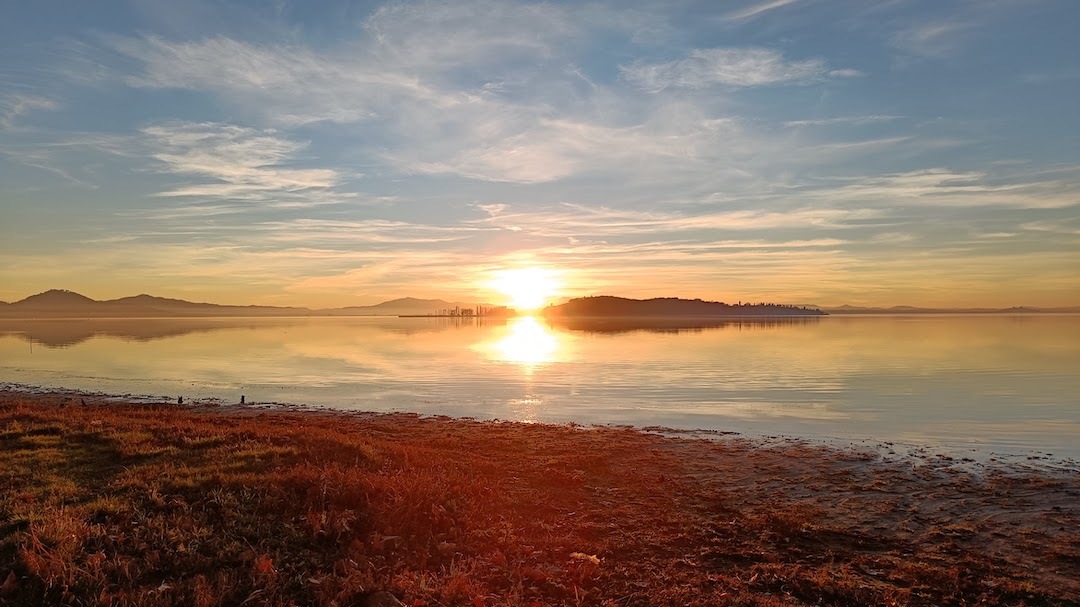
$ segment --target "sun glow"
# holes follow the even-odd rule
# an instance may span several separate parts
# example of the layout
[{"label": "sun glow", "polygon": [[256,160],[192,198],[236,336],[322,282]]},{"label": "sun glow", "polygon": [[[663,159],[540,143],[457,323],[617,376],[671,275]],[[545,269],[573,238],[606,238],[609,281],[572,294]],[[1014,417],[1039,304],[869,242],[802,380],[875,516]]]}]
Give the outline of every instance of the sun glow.
[{"label": "sun glow", "polygon": [[559,347],[559,342],[555,335],[532,316],[522,316],[511,320],[507,325],[508,335],[493,345],[499,359],[529,366],[551,362],[556,358]]},{"label": "sun glow", "polygon": [[497,271],[491,285],[492,287],[509,298],[508,306],[521,310],[533,310],[544,306],[553,296],[557,294],[562,285],[555,271],[543,268],[532,267]]}]

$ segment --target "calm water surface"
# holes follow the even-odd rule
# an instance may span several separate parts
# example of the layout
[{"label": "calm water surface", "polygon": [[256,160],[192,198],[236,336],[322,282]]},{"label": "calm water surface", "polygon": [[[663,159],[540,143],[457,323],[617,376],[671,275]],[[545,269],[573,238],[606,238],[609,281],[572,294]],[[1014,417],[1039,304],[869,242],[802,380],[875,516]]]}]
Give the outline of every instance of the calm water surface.
[{"label": "calm water surface", "polygon": [[433,414],[548,422],[610,423],[850,439],[871,439],[1009,453],[1037,450],[1063,457],[1080,457],[1080,315],[990,316],[831,317],[790,322],[731,322],[703,328],[643,327],[626,324],[556,326],[528,317],[503,322],[383,318],[237,319],[65,321],[0,321],[0,382],[125,394],[166,395],[239,401],[304,403],[354,410],[405,410]]}]

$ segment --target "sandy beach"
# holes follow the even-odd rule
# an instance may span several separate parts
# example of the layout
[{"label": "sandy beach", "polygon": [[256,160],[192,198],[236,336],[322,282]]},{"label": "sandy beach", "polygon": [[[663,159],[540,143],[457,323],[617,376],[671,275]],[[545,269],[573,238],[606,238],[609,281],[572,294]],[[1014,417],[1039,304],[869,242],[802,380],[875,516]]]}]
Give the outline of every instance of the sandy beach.
[{"label": "sandy beach", "polygon": [[879,452],[719,435],[709,439],[672,437],[628,428],[593,428],[422,417],[408,414],[356,414],[247,407],[132,403],[91,395],[0,391],[0,605],[365,605],[390,593],[407,606],[564,605],[1077,605],[1080,597],[1080,469],[970,462],[948,457],[889,456]]}]

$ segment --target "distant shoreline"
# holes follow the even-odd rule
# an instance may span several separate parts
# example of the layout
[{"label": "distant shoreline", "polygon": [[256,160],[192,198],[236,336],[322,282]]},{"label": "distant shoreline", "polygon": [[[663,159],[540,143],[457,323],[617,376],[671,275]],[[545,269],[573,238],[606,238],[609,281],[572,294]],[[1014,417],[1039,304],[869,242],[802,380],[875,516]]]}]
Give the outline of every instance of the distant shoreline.
[{"label": "distant shoreline", "polygon": [[[0,315],[0,322],[49,321],[118,321],[131,320],[154,321],[215,320],[300,320],[307,319],[408,318],[441,318],[498,320],[526,316],[540,316],[533,314],[523,314],[499,316],[468,316],[413,314],[333,314],[247,315],[205,315],[144,316],[136,315],[69,315],[47,316],[10,316]],[[761,318],[812,318],[876,316],[1032,316],[1079,315],[1080,310],[1044,311],[1016,311],[994,310],[977,311],[957,310],[930,310],[918,312],[864,311],[856,312],[840,312],[824,310],[825,314],[749,315],[602,315],[563,317],[567,318],[590,319],[660,318],[665,319],[726,319],[731,320]]]},{"label": "distant shoreline", "polygon": [[[506,307],[482,303],[465,303],[408,297],[391,300],[373,305],[318,309],[311,308],[203,303],[144,295],[108,300],[95,300],[71,291],[53,289],[12,303],[0,302],[0,320],[146,318],[151,319],[208,318],[291,318],[388,316],[405,318],[424,317],[505,317],[514,315],[515,311]],[[638,317],[803,316],[874,314],[1019,314],[1080,313],[1080,307],[1039,308],[1035,307],[941,309],[898,306],[883,308],[844,306],[825,308],[819,306],[766,303],[729,303],[672,297],[637,299],[605,295],[578,298],[537,310],[533,314],[547,316]]]}]

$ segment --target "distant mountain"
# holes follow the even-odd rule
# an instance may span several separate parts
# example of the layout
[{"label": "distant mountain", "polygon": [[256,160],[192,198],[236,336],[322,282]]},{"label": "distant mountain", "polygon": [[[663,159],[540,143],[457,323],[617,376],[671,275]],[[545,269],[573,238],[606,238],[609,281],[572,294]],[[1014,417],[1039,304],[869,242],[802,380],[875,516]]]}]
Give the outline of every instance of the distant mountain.
[{"label": "distant mountain", "polygon": [[52,309],[83,306],[97,303],[96,301],[73,291],[53,289],[34,295],[28,297],[11,305],[25,307],[47,308]]},{"label": "distant mountain", "polygon": [[478,304],[466,304],[435,299],[401,298],[370,306],[355,306],[344,308],[315,310],[296,307],[222,305],[210,303],[199,303],[144,294],[110,300],[98,301],[71,291],[54,289],[0,306],[0,318],[152,318],[298,316],[346,316],[436,314],[447,309],[474,307]]},{"label": "distant mountain", "polygon": [[876,307],[860,307],[848,305],[843,305],[838,307],[824,308],[827,313],[836,315],[849,314],[890,314],[894,315],[903,314],[1000,314],[1051,313],[1080,313],[1080,307],[1042,308],[1024,306],[1005,308],[922,308],[910,306]]},{"label": "distant mountain", "polygon": [[585,317],[601,318],[606,317],[640,318],[645,317],[694,317],[698,318],[715,317],[775,316],[821,316],[826,314],[817,309],[776,304],[738,304],[734,305],[697,299],[691,300],[675,298],[658,298],[641,300],[610,296],[597,296],[573,299],[564,304],[544,308],[544,314],[550,318]]},{"label": "distant mountain", "polygon": [[183,300],[158,297],[144,294],[120,298],[112,300],[107,300],[103,303],[137,306],[141,305],[154,306],[176,306],[187,307],[205,305],[216,305],[214,304],[203,304],[195,303]]},{"label": "distant mountain", "polygon": [[112,300],[98,301],[71,291],[53,289],[24,299],[0,308],[0,315],[9,318],[147,317],[195,317],[218,316],[281,316],[310,314],[310,310],[303,308],[294,308],[263,306],[236,306],[201,303],[143,295]]},{"label": "distant mountain", "polygon": [[491,308],[491,304],[469,304],[458,302],[449,302],[439,299],[422,299],[411,297],[405,297],[367,306],[355,306],[321,311],[331,315],[415,315],[436,314],[456,308],[474,308],[479,305]]}]

